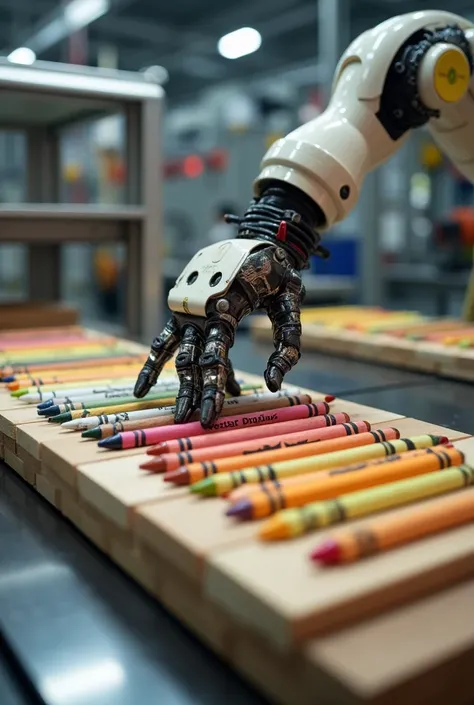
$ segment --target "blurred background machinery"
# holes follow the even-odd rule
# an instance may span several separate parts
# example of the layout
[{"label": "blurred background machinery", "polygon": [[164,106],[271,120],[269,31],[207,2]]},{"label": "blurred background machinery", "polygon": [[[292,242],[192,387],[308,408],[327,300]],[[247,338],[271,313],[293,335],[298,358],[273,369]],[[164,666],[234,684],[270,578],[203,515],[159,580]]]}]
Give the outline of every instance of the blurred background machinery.
[{"label": "blurred background machinery", "polygon": [[[214,238],[223,206],[242,213],[249,201],[261,158],[271,142],[324,109],[337,59],[353,37],[391,15],[413,10],[413,3],[405,0],[283,0],[221,4],[215,0],[181,0],[163,5],[149,0],[0,0],[0,35],[1,41],[0,84],[4,97],[0,114],[0,301],[20,301],[31,297],[58,298],[78,307],[85,322],[100,323],[148,340],[165,313],[166,292],[191,255]],[[315,261],[305,277],[309,303],[349,301],[393,307],[414,307],[427,313],[459,315],[472,261],[473,190],[449,165],[422,129],[390,163],[368,178],[358,207],[348,219],[324,238],[332,256],[327,261]],[[61,248],[58,240],[39,250],[17,232],[22,204],[48,203],[89,214],[85,228],[92,236],[72,237],[65,220]],[[144,87],[167,93],[164,120],[147,121],[146,134],[138,125],[141,118],[131,116],[129,97],[96,95],[99,103],[92,109],[87,81],[119,79],[137,94],[134,106],[149,104],[138,93]],[[98,212],[116,213],[116,237],[104,239],[97,230]],[[132,230],[149,227],[151,259],[129,249],[136,240]],[[38,145],[41,129],[57,132],[57,159]],[[469,17],[473,10],[468,0],[453,0],[449,9]],[[81,84],[81,101],[74,103],[66,72]],[[18,93],[19,74],[30,76],[28,99]],[[39,84],[53,75],[65,78],[62,88]],[[24,221],[32,234],[38,232],[38,212]],[[44,171],[55,172],[55,192],[45,185]],[[59,106],[64,99],[73,101],[66,116]],[[419,0],[416,8],[427,9],[432,3]],[[152,226],[144,215],[152,207]],[[16,223],[6,218],[14,209]],[[50,115],[45,123],[44,100]]]}]

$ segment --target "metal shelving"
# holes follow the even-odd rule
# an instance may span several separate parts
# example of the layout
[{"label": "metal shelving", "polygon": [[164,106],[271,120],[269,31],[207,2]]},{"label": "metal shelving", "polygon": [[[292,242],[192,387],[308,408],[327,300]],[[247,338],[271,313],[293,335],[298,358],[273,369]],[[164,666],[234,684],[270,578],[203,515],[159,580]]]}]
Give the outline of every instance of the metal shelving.
[{"label": "metal shelving", "polygon": [[[57,300],[60,295],[59,287],[60,249],[64,243],[115,241],[125,243],[127,248],[127,278],[126,317],[127,331],[130,336],[150,341],[161,327],[162,297],[162,224],[161,202],[162,180],[160,137],[161,113],[164,94],[161,86],[148,80],[141,74],[39,62],[31,66],[15,65],[0,58],[0,129],[23,130],[27,137],[28,203],[20,205],[4,205],[0,207],[0,242],[26,243],[29,247],[29,297],[36,300]],[[69,123],[120,112],[125,116],[127,143],[126,205],[115,206],[89,205],[72,205],[59,203],[59,132]]]}]

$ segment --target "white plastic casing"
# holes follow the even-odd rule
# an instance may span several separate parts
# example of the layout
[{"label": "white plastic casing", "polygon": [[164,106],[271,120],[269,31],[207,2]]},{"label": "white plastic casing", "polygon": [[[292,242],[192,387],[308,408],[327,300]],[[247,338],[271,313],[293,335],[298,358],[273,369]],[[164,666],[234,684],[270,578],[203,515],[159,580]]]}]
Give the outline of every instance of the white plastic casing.
[{"label": "white plastic casing", "polygon": [[[323,114],[273,144],[263,159],[260,173],[255,183],[255,194],[259,195],[262,185],[269,180],[283,181],[298,187],[320,206],[326,217],[325,229],[345,218],[357,203],[365,175],[387,160],[404,144],[410,133],[395,141],[387,133],[376,116],[388,70],[398,50],[413,33],[424,28],[431,29],[454,25],[464,29],[472,44],[472,23],[456,14],[439,11],[411,13],[395,17],[360,35],[349,47],[342,57],[336,70],[331,101]],[[430,121],[430,129],[441,147],[469,178],[474,179],[474,101],[470,90],[459,103],[442,106],[442,119]]]},{"label": "white plastic casing", "polygon": [[[173,311],[204,317],[206,313],[206,307],[210,298],[225,294],[249,254],[258,247],[262,247],[262,242],[248,239],[237,239],[233,240],[225,240],[202,249],[192,258],[178,278],[168,297],[168,306]],[[221,275],[217,285],[212,285],[212,278],[219,274]],[[197,278],[190,276],[197,272]]]}]

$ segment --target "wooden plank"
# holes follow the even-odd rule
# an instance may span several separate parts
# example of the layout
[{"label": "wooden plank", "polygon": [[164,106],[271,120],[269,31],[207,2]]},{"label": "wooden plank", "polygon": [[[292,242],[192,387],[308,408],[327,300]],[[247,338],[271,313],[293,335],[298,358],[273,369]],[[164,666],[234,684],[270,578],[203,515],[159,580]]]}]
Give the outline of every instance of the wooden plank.
[{"label": "wooden plank", "polygon": [[229,545],[245,543],[255,535],[255,525],[248,523],[237,524],[225,516],[226,501],[220,498],[208,499],[192,496],[185,487],[181,497],[164,502],[141,505],[136,510],[134,521],[134,532],[137,537],[152,547],[159,555],[164,557],[191,578],[199,580],[202,574],[204,562],[213,551]]},{"label": "wooden plank", "polygon": [[43,476],[39,475],[36,477],[36,481],[35,485],[38,492],[51,504],[55,507],[57,507],[59,501],[59,497],[57,495],[57,491],[53,484],[47,479]]},{"label": "wooden plank", "polygon": [[424,434],[426,433],[436,435],[446,436],[451,441],[468,438],[469,434],[445,427],[425,422],[420,420],[406,417],[408,418],[397,419],[392,422],[375,423],[372,427],[373,429],[393,426],[400,431],[401,437],[405,437]]},{"label": "wooden plank", "polygon": [[338,397],[335,401],[331,403],[331,413],[344,412],[348,413],[353,421],[367,421],[374,425],[398,420],[404,418],[403,415],[355,403]]},{"label": "wooden plank", "polygon": [[41,463],[50,467],[66,482],[75,487],[76,482],[77,468],[81,465],[109,460],[115,457],[128,457],[143,454],[143,449],[138,448],[122,451],[109,451],[98,447],[97,442],[81,438],[80,434],[68,433],[66,438],[47,441],[42,444],[41,457]]},{"label": "wooden plank", "polygon": [[[285,544],[265,545],[256,541],[236,546],[212,554],[205,575],[205,593],[234,616],[258,631],[278,647],[287,650],[296,644],[316,635],[406,602],[474,574],[474,526],[467,526],[429,538],[348,566],[339,566],[329,570],[312,565],[308,556],[316,541],[313,534]],[[320,532],[317,539],[323,539],[327,532]],[[353,522],[354,526],[363,522]]]},{"label": "wooden plank", "polygon": [[26,451],[22,448],[17,446],[17,452],[16,454],[23,463],[25,468],[27,468],[29,472],[33,473],[35,476],[41,472],[41,468],[40,461],[32,456]]},{"label": "wooden plank", "polygon": [[69,441],[74,438],[79,439],[81,435],[74,432],[62,429],[56,424],[49,423],[44,421],[38,421],[34,423],[21,424],[16,427],[16,439],[17,447],[21,448],[39,461],[41,461],[43,444],[49,441],[53,441],[62,440]]},{"label": "wooden plank", "polygon": [[310,641],[305,648],[305,657],[308,663],[312,690],[322,696],[321,702],[345,702],[339,694],[339,700],[327,698],[328,680],[331,695],[341,687],[356,698],[358,703],[376,703],[380,705],[425,705],[467,705],[472,702],[472,662],[474,655],[474,632],[470,618],[474,596],[474,581],[469,581],[409,605],[333,634]]},{"label": "wooden plank", "polygon": [[9,437],[16,438],[16,429],[19,425],[24,424],[39,423],[46,424],[47,422],[43,420],[39,421],[35,408],[22,406],[24,407],[0,411],[0,432]]},{"label": "wooden plank", "polygon": [[[77,486],[80,498],[99,511],[101,515],[123,528],[129,528],[134,508],[138,505],[148,502],[178,497],[189,494],[188,488],[179,488],[163,482],[162,476],[145,472],[139,469],[139,464],[150,457],[144,454],[141,448],[131,456],[123,452],[115,454],[115,458],[98,462],[79,465],[77,473]],[[108,453],[109,457],[114,454]]]}]

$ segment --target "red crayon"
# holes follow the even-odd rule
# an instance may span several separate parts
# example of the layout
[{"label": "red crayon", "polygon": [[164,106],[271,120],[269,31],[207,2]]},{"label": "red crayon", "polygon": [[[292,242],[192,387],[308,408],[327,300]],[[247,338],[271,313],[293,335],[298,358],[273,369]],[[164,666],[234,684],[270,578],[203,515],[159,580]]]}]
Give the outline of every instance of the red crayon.
[{"label": "red crayon", "polygon": [[153,456],[160,456],[166,454],[193,450],[230,443],[243,442],[247,443],[251,440],[260,439],[265,439],[271,431],[272,437],[312,429],[321,429],[338,425],[350,421],[349,415],[343,411],[334,414],[330,414],[303,419],[277,423],[272,425],[271,429],[266,426],[259,426],[237,431],[226,431],[213,434],[204,434],[190,438],[182,437],[165,442],[161,442],[156,446],[147,449],[147,454]]},{"label": "red crayon", "polygon": [[249,413],[232,416],[224,417],[219,420],[209,429],[204,429],[199,421],[183,424],[173,424],[166,426],[145,429],[120,433],[102,440],[98,442],[99,447],[115,450],[140,447],[179,438],[185,429],[187,437],[216,433],[225,430],[237,430],[273,424],[283,421],[301,419],[326,414],[329,410],[329,406],[325,401],[309,404],[300,404],[296,406],[266,411]]},{"label": "red crayon", "polygon": [[256,454],[270,450],[274,451],[289,447],[315,443],[345,436],[369,432],[371,425],[364,421],[350,422],[324,428],[314,428],[289,434],[274,434],[262,438],[229,443],[216,446],[208,446],[191,451],[164,454],[140,465],[141,469],[156,472],[169,472],[192,463],[199,462],[214,461],[218,459],[239,455],[244,455],[252,457]]}]

